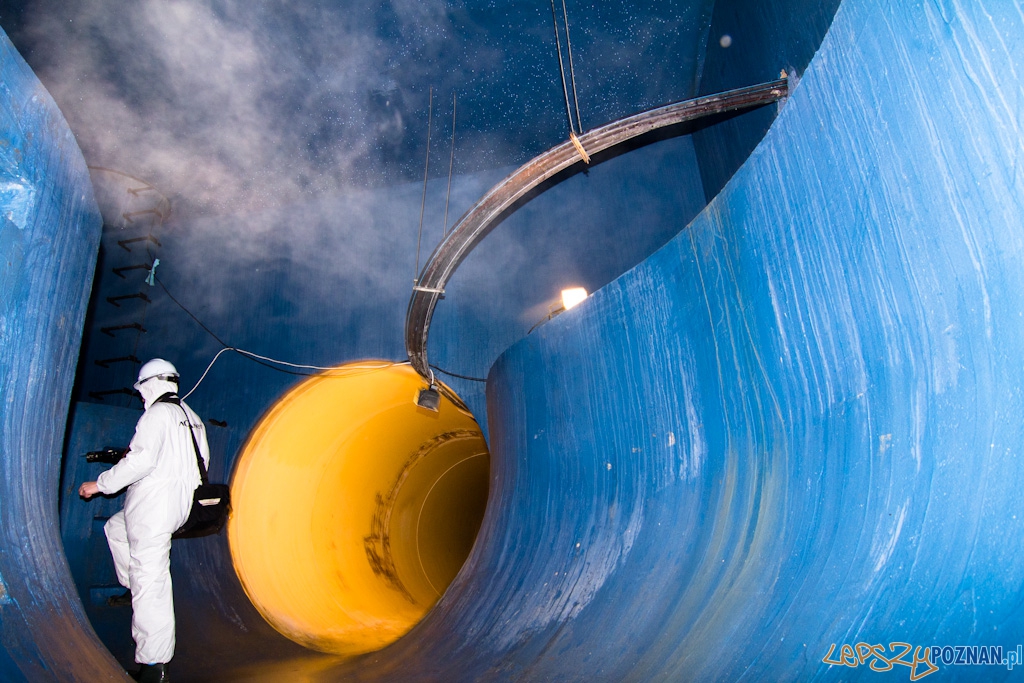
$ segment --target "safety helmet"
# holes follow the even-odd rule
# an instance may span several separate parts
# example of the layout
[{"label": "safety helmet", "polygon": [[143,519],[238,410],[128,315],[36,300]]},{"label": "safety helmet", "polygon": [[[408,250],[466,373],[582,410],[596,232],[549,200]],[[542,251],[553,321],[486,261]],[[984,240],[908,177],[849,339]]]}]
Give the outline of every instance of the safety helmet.
[{"label": "safety helmet", "polygon": [[138,379],[134,386],[135,390],[139,390],[140,385],[146,381],[155,377],[168,381],[177,382],[179,378],[179,374],[173,364],[163,359],[155,358],[142,365],[139,372]]}]

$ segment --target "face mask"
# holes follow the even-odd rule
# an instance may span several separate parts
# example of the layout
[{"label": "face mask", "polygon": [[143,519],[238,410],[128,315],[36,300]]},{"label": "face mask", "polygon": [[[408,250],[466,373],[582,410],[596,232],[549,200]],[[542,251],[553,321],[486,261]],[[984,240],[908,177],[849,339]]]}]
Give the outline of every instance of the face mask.
[{"label": "face mask", "polygon": [[167,393],[177,393],[177,384],[172,382],[157,378],[153,378],[139,384],[138,390],[143,399],[144,405],[147,409],[160,397]]}]

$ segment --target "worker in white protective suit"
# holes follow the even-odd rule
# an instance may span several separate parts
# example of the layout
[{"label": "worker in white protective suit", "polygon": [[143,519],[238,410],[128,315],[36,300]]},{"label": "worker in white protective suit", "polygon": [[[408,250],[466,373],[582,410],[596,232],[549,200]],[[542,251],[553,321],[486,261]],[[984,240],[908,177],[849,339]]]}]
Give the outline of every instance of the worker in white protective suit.
[{"label": "worker in white protective suit", "polygon": [[124,508],[109,519],[104,528],[119,583],[130,590],[133,611],[132,633],[136,646],[136,662],[142,666],[134,676],[138,681],[163,683],[168,681],[167,665],[173,655],[175,643],[175,625],[170,568],[171,535],[188,519],[195,490],[201,481],[194,450],[197,446],[205,464],[209,465],[209,449],[204,426],[200,418],[183,402],[177,402],[178,374],[172,363],[155,358],[142,366],[135,388],[141,394],[145,408],[125,457],[99,476],[96,482],[84,482],[78,492],[86,500],[99,493],[113,494],[127,487]]}]

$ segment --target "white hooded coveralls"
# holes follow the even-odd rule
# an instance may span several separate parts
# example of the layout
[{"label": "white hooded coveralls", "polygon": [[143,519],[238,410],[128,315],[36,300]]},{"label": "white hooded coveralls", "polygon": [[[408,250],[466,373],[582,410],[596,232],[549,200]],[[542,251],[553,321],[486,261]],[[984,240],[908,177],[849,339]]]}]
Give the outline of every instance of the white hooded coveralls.
[{"label": "white hooded coveralls", "polygon": [[101,493],[112,494],[127,487],[124,508],[109,519],[104,528],[119,583],[132,591],[132,633],[136,646],[136,662],[145,664],[166,663],[172,659],[175,642],[175,625],[170,567],[171,534],[181,526],[189,515],[194,490],[201,482],[189,427],[190,422],[205,465],[209,465],[209,448],[203,423],[188,406],[156,401],[163,394],[176,391],[176,384],[155,378],[140,386],[147,409],[139,420],[127,456],[96,479]]}]

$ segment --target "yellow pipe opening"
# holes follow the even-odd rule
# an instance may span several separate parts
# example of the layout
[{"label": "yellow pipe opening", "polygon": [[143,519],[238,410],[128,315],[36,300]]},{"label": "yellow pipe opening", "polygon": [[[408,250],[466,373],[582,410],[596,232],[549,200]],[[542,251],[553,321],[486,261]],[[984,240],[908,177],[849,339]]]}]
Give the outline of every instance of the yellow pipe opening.
[{"label": "yellow pipe opening", "polygon": [[443,395],[437,412],[418,407],[414,400],[427,383],[407,365],[370,366],[364,363],[346,365],[301,382],[278,401],[256,427],[240,455],[231,486],[233,511],[227,527],[234,568],[250,600],[273,627],[297,643],[325,652],[354,655],[382,648],[408,632],[442,595],[468,557],[483,517],[489,483],[489,457],[481,431],[472,414]]}]

